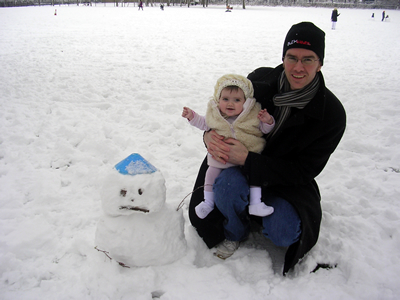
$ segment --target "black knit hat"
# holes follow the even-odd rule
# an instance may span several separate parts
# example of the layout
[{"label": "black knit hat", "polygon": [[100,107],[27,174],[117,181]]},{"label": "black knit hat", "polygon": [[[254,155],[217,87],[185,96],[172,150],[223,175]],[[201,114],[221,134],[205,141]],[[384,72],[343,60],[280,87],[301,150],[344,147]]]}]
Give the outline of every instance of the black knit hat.
[{"label": "black knit hat", "polygon": [[320,61],[322,66],[323,64],[325,44],[325,33],[319,28],[310,22],[302,22],[292,26],[288,32],[284,42],[283,51],[283,58],[285,55],[287,50],[293,48],[302,48],[310,50],[316,53]]}]

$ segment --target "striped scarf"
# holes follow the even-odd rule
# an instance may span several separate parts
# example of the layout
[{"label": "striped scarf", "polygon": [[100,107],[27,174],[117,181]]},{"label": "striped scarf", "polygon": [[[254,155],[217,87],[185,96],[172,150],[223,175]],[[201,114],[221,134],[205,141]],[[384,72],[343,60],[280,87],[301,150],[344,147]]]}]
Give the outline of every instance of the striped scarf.
[{"label": "striped scarf", "polygon": [[274,105],[278,107],[274,116],[277,123],[269,135],[271,137],[273,136],[287,119],[291,112],[291,107],[302,109],[310,102],[317,93],[320,81],[319,74],[317,73],[312,82],[303,88],[298,90],[290,90],[290,85],[287,79],[284,70],[279,79],[279,94],[276,94],[273,98]]}]

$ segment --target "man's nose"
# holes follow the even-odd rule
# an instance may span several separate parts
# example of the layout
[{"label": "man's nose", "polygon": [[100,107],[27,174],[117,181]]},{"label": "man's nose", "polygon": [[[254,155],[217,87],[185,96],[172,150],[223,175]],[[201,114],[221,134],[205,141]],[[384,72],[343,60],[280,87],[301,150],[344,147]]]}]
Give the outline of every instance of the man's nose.
[{"label": "man's nose", "polygon": [[304,66],[301,60],[299,59],[298,59],[294,66],[295,71],[296,70],[300,70],[304,69]]}]

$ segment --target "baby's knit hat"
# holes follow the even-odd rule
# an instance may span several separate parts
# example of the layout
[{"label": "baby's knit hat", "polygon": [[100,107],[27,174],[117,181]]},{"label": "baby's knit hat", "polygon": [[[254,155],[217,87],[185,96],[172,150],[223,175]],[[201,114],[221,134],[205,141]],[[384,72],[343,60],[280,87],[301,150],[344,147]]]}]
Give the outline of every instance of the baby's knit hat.
[{"label": "baby's knit hat", "polygon": [[316,53],[320,61],[322,66],[323,64],[325,44],[325,33],[319,28],[310,22],[302,22],[292,26],[288,32],[284,42],[283,49],[283,59],[287,50],[293,48],[301,48],[310,50]]},{"label": "baby's knit hat", "polygon": [[243,76],[235,74],[226,74],[218,79],[214,89],[214,100],[218,103],[222,91],[225,87],[232,86],[236,86],[243,90],[246,99],[248,98],[252,98],[254,94],[254,91],[253,86],[250,80]]}]

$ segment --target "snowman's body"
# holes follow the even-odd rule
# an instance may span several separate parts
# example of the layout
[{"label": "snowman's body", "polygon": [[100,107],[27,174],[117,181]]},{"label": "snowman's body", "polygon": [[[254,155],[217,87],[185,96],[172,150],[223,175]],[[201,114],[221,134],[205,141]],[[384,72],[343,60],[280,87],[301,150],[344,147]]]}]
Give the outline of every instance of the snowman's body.
[{"label": "snowman's body", "polygon": [[97,228],[95,240],[98,249],[107,252],[110,257],[118,262],[128,266],[141,266],[160,265],[170,263],[184,256],[186,249],[186,243],[183,231],[184,222],[182,212],[176,210],[165,203],[165,179],[159,171],[148,174],[124,175],[114,171],[106,178],[102,192],[102,202],[104,214],[99,221]]}]

